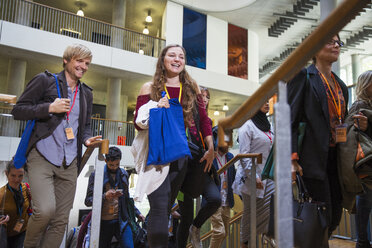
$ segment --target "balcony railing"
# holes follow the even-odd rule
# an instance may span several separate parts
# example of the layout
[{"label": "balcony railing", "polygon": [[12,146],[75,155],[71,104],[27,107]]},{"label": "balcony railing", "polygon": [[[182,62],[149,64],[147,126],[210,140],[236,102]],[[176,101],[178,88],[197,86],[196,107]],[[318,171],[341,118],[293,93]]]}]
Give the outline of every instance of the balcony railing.
[{"label": "balcony railing", "polygon": [[[135,135],[135,129],[133,123],[129,122],[110,120],[98,118],[91,118],[91,128],[93,136],[102,135],[102,139],[108,139],[110,144],[131,146],[133,142]],[[15,120],[11,114],[11,107],[0,107],[0,136],[15,137],[21,137],[26,125],[26,121],[21,121]]]},{"label": "balcony railing", "polygon": [[103,119],[99,118],[91,118],[91,127],[93,134],[93,136],[100,135],[105,139],[108,139],[110,144],[114,144],[121,145],[131,146],[133,142],[135,135],[135,131],[134,124],[130,122],[119,121]]},{"label": "balcony railing", "polygon": [[37,3],[21,0],[0,0],[0,19],[6,21],[23,25],[42,30],[75,38],[121,49],[150,56],[157,57],[161,50],[165,45],[165,40],[147,35],[120,27],[111,24],[85,17],[77,16],[76,14],[54,8]]}]

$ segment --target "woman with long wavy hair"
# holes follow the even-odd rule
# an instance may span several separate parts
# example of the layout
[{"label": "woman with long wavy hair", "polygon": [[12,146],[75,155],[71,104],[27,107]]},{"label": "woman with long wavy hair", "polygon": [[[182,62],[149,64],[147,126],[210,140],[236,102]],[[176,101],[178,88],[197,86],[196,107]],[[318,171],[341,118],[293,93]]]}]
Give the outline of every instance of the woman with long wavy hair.
[{"label": "woman with long wavy hair", "polygon": [[[137,98],[136,115],[140,107],[152,100],[157,102],[157,107],[162,108],[170,108],[168,98],[178,98],[182,107],[184,119],[185,127],[194,127],[193,116],[195,112],[199,112],[199,124],[201,133],[208,148],[200,162],[206,161],[204,171],[209,171],[214,158],[213,143],[211,127],[208,117],[206,113],[198,85],[190,76],[185,69],[186,59],[186,53],[183,47],[179,45],[169,45],[163,49],[158,59],[156,70],[152,82],[148,82],[143,85]],[[186,157],[170,163],[168,174],[160,186],[147,196],[150,204],[150,209],[148,223],[148,240],[150,248],[161,247],[167,247],[168,239],[168,219],[172,205],[180,189],[185,177],[187,169],[187,159]],[[166,96],[162,97],[163,90],[167,92]],[[137,125],[136,129],[141,130]],[[135,115],[135,121],[137,116]]]}]

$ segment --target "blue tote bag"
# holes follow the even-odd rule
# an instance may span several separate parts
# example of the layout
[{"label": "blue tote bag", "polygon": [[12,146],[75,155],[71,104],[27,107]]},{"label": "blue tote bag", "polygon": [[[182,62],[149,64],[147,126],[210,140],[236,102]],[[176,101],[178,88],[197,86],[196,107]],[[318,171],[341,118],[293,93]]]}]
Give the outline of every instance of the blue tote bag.
[{"label": "blue tote bag", "polygon": [[149,149],[147,165],[163,165],[177,160],[180,158],[187,156],[192,157],[188,145],[185,130],[182,107],[177,98],[169,99],[170,108],[155,108],[150,110],[149,127]]},{"label": "blue tote bag", "polygon": [[[29,142],[35,123],[35,119],[31,120],[29,120],[26,125],[25,129],[23,133],[14,158],[14,164],[15,168],[19,169],[20,168],[25,164],[27,159],[26,154],[27,149]],[[54,75],[56,82],[58,97],[61,98],[61,95],[60,90],[58,84],[58,80],[56,75]]]}]

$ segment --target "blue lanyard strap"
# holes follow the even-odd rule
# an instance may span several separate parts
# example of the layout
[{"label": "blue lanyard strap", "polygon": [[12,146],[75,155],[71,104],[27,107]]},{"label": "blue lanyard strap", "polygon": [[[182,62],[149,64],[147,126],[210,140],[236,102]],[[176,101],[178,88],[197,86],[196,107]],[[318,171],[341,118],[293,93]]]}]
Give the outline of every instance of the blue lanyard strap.
[{"label": "blue lanyard strap", "polygon": [[56,74],[53,74],[55,78],[56,85],[58,94],[58,97],[61,98],[60,88],[58,83],[58,79]]},{"label": "blue lanyard strap", "polygon": [[[21,218],[22,217],[23,207],[23,205],[19,206],[17,206],[18,212],[18,214]],[[7,184],[9,190],[14,194],[15,194],[15,193],[11,187],[10,188],[9,184]],[[22,188],[22,186],[20,183],[20,191],[23,198]],[[17,205],[17,203],[15,204]]]}]

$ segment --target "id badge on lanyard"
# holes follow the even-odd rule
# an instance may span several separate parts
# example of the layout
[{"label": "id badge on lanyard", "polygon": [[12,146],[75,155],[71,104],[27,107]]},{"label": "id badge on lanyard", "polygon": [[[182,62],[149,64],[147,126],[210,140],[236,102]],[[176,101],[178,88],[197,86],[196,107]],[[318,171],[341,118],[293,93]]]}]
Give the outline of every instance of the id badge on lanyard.
[{"label": "id badge on lanyard", "polygon": [[75,137],[73,132],[73,128],[70,126],[69,121],[69,116],[75,104],[76,97],[78,92],[78,86],[76,86],[73,102],[71,107],[69,111],[66,115],[66,123],[64,127],[65,132],[67,140],[73,140]]},{"label": "id badge on lanyard", "polygon": [[19,233],[21,230],[24,224],[24,220],[22,219],[18,219],[13,229],[15,231]]},{"label": "id badge on lanyard", "polygon": [[335,140],[336,138],[336,143],[342,143],[347,141],[347,126],[344,122],[344,124],[340,124],[336,126],[335,131],[336,135]]},{"label": "id badge on lanyard", "polygon": [[73,140],[75,137],[73,131],[73,129],[67,121],[64,127],[65,132],[67,140]]}]

